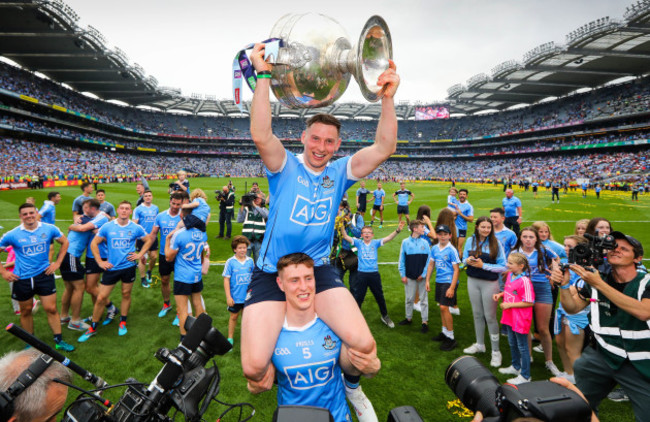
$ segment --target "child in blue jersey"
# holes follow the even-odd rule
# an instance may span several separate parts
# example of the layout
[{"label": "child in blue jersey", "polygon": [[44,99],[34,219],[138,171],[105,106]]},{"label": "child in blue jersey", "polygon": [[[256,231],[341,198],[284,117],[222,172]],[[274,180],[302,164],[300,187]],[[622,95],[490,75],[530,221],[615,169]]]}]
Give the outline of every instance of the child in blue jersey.
[{"label": "child in blue jersey", "polygon": [[[336,422],[348,422],[352,420],[346,400],[345,388],[341,375],[341,368],[347,373],[355,372],[371,378],[378,372],[381,363],[376,354],[376,346],[368,355],[348,348],[333,331],[318,318],[315,311],[315,300],[316,292],[313,260],[303,253],[296,253],[282,257],[277,264],[278,272],[277,283],[286,296],[286,308],[285,321],[275,346],[272,361],[273,365],[269,365],[267,374],[261,382],[249,382],[249,390],[255,394],[272,389],[274,376],[277,373],[278,386],[277,399],[279,405],[296,405],[313,406],[328,409]],[[316,378],[309,374],[318,374]]]},{"label": "child in blue jersey", "polygon": [[447,197],[447,207],[451,209],[452,211],[456,212],[456,206],[460,204],[460,203],[457,197],[458,193],[458,190],[454,187],[449,188],[449,193]]},{"label": "child in blue jersey", "polygon": [[[174,280],[173,293],[178,313],[181,342],[186,334],[185,324],[188,314],[188,300],[190,298],[196,317],[205,311],[201,293],[203,289],[202,271],[205,254],[204,250],[208,235],[197,228],[183,228],[173,230],[169,235],[165,249],[166,260],[174,260]],[[181,212],[182,219],[190,214],[190,210],[184,208]]]},{"label": "child in blue jersey", "polygon": [[190,195],[190,203],[181,205],[183,209],[191,210],[191,214],[182,220],[185,227],[196,228],[202,231],[206,232],[206,226],[210,219],[211,208],[207,203],[207,197],[201,188],[195,188]]},{"label": "child in blue jersey", "polygon": [[[34,294],[40,296],[42,305],[48,317],[48,322],[53,333],[57,349],[71,352],[75,348],[62,340],[60,320],[56,302],[56,287],[53,273],[60,268],[68,247],[68,240],[56,226],[39,222],[37,210],[33,204],[25,203],[19,207],[19,214],[22,224],[10,231],[4,234],[0,240],[0,252],[11,246],[15,254],[15,260],[13,272],[7,270],[0,264],[0,276],[9,282],[13,282],[12,291],[12,298],[19,302],[21,312],[20,319],[22,328],[30,333],[34,333],[32,311]],[[55,240],[62,245],[57,260],[51,264],[49,259],[50,243]]]},{"label": "child in blue jersey", "polygon": [[455,306],[457,302],[457,295],[458,279],[460,271],[459,265],[461,261],[458,252],[451,243],[451,229],[445,225],[439,225],[435,229],[438,240],[438,243],[432,247],[426,273],[426,292],[430,291],[430,279],[435,267],[436,273],[435,281],[436,285],[435,292],[435,299],[440,305],[442,328],[441,333],[433,339],[441,342],[440,350],[447,351],[451,351],[457,346],[457,342],[454,337],[453,324],[453,318],[449,308]]},{"label": "child in blue jersey", "polygon": [[[118,206],[117,212],[118,218],[103,225],[91,243],[91,248],[97,265],[104,270],[96,302],[93,311],[91,326],[77,341],[84,342],[97,333],[98,326],[104,307],[109,301],[110,294],[117,283],[122,281],[122,300],[120,308],[121,313],[118,334],[122,336],[127,334],[126,324],[131,301],[131,292],[135,279],[137,262],[146,254],[154,239],[148,236],[144,228],[130,220],[132,209],[131,203],[123,200]],[[108,260],[104,260],[101,256],[99,245],[105,242],[108,246]],[[140,252],[136,252],[135,245],[138,238],[144,242]]]},{"label": "child in blue jersey", "polygon": [[222,275],[224,278],[224,287],[228,309],[230,316],[228,327],[228,340],[232,345],[234,342],[234,334],[238,319],[243,309],[248,288],[254,268],[254,263],[252,258],[247,256],[247,252],[250,241],[244,236],[240,235],[234,237],[231,242],[231,247],[235,255],[227,260]]},{"label": "child in blue jersey", "polygon": [[361,309],[368,287],[370,289],[379,307],[382,322],[390,328],[394,328],[394,323],[389,317],[381,282],[381,278],[378,268],[378,260],[377,249],[393,239],[400,233],[404,226],[404,221],[400,221],[397,229],[384,238],[378,240],[374,239],[374,231],[372,227],[366,226],[361,229],[361,235],[362,239],[354,238],[348,235],[342,226],[340,233],[343,239],[353,245],[357,248],[358,262],[358,272],[354,288],[351,292]]},{"label": "child in blue jersey", "polygon": [[425,281],[430,250],[429,243],[424,237],[424,223],[420,220],[412,220],[409,226],[411,230],[411,236],[403,240],[400,251],[398,268],[401,280],[404,285],[405,291],[405,308],[406,318],[399,323],[399,325],[411,325],[416,292],[419,294],[422,320],[421,332],[426,334],[429,330],[428,323],[428,297]]},{"label": "child in blue jersey", "polygon": [[[152,203],[153,199],[152,191],[148,190],[143,193],[143,203],[136,207],[133,213],[133,221],[137,224],[141,225],[145,230],[147,234],[152,232],[156,218],[159,213],[159,207]],[[158,242],[157,238],[153,237],[153,241],[148,254],[145,254],[138,263],[138,268],[142,287],[149,288],[152,280],[152,271],[156,264],[158,256]],[[136,243],[136,251],[140,251],[143,245],[142,241],[138,240]],[[147,268],[147,258],[150,262]]]}]

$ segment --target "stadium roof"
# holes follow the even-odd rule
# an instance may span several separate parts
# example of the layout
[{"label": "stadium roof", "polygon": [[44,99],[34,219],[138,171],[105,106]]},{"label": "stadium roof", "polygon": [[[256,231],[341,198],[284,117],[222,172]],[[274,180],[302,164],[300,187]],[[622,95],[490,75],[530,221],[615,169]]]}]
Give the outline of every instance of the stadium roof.
[{"label": "stadium roof", "polygon": [[[0,55],[10,59],[27,69],[44,74],[55,81],[66,84],[81,92],[90,92],[105,100],[118,100],[134,106],[149,106],[168,111],[180,111],[192,113],[212,113],[234,117],[242,115],[233,102],[199,94],[183,97],[179,89],[159,86],[155,77],[146,75],[143,67],[129,61],[128,57],[118,48],[108,49],[104,35],[91,26],[83,28],[78,25],[79,18],[72,9],[60,0],[0,0]],[[499,64],[489,74],[481,73],[470,78],[466,84],[456,84],[448,89],[448,100],[451,112],[471,114],[487,110],[502,110],[518,104],[533,104],[550,97],[559,97],[583,88],[592,88],[626,76],[640,76],[650,72],[650,0],[642,0],[628,8],[621,21],[605,17],[586,24],[566,35],[566,45],[557,45],[550,41],[527,52],[521,61],[512,60]],[[379,118],[379,104],[357,103],[337,103],[327,108],[292,110],[276,103],[273,107],[274,116],[305,117],[320,112],[326,112],[350,118]],[[417,104],[398,104],[397,117],[404,119],[413,118]],[[249,104],[243,104],[247,115]]]}]

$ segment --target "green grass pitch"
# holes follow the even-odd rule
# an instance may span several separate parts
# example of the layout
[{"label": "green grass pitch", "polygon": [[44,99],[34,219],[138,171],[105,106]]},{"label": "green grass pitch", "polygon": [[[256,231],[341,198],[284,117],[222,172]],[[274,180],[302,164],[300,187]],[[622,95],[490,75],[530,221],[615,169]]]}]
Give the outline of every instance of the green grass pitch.
[{"label": "green grass pitch", "polygon": [[[420,316],[416,311],[413,326],[390,329],[381,323],[377,306],[369,292],[363,307],[363,312],[377,342],[383,370],[372,380],[362,380],[362,386],[374,405],[380,421],[386,420],[389,410],[397,406],[412,405],[417,409],[425,421],[449,421],[468,420],[450,412],[446,404],[455,398],[444,382],[444,371],[451,361],[462,354],[462,349],[474,342],[473,319],[462,272],[459,292],[460,316],[454,316],[455,332],[460,347],[451,352],[441,352],[431,339],[440,329],[440,317],[436,305],[430,300],[430,333],[426,335],[419,333]],[[160,347],[174,348],[178,343],[178,328],[172,326],[173,312],[163,319],[156,317],[162,302],[158,288],[144,289],[136,280],[129,320],[129,334],[123,338],[117,336],[117,324],[100,328],[98,336],[83,345],[75,342],[80,333],[63,328],[64,339],[78,347],[76,351],[68,354],[71,359],[111,383],[119,383],[132,376],[148,385],[162,366],[152,355]],[[575,220],[598,216],[610,219],[614,228],[637,237],[646,247],[650,247],[650,230],[646,229],[650,220],[649,195],[641,195],[640,202],[631,202],[629,193],[603,191],[599,201],[591,190],[585,200],[579,191],[561,195],[561,204],[551,204],[549,192],[542,187],[536,200],[531,193],[515,188],[515,193],[523,202],[525,226],[536,220],[544,220],[550,224],[555,239],[561,242],[564,235],[572,234]],[[250,402],[257,411],[254,420],[270,421],[276,405],[275,391],[256,396],[249,394],[241,372],[238,330],[234,351],[216,359],[221,375],[221,391],[217,399],[228,402]],[[232,255],[228,241],[214,238],[218,233],[218,205],[211,196],[212,216],[208,231],[212,253],[213,266],[205,279],[204,295],[208,312],[219,330],[226,333],[228,317],[221,274],[223,262]],[[380,269],[390,316],[396,322],[404,318],[404,291],[398,276],[396,263],[401,241],[409,234],[405,231],[379,251]],[[17,207],[29,196],[34,196],[39,207],[47,196],[47,190],[0,191],[0,224],[7,230],[18,225]],[[445,205],[448,183],[411,182],[406,185],[417,196],[410,207],[413,217],[421,204],[427,204],[436,212]],[[469,201],[474,207],[475,216],[488,215],[489,209],[500,205],[504,195],[500,186],[458,184],[469,189]],[[72,200],[81,193],[78,187],[57,188],[64,198],[57,208],[57,225],[64,230],[70,225]],[[600,410],[601,421],[630,420],[634,417],[629,403],[615,403],[604,400]],[[383,183],[387,194],[384,228],[376,230],[376,238],[383,237],[396,227],[396,206],[391,203],[391,196],[399,187],[397,183]],[[104,184],[107,200],[115,205],[125,199],[136,202],[135,184]],[[5,325],[18,320],[11,311],[9,289],[4,287],[0,289],[0,323]],[[154,202],[163,210],[167,208],[167,181],[155,181],[151,183],[154,194]],[[43,311],[35,315],[35,334],[48,343],[53,344]],[[191,185],[210,192],[227,184],[227,179],[191,179]],[[0,342],[0,353],[23,348],[24,344],[5,332]],[[550,375],[544,370],[542,355],[536,353],[531,372],[534,380],[546,379]],[[238,198],[254,179],[233,179]],[[225,408],[213,402],[205,419],[214,421]],[[501,348],[506,366],[510,356],[506,339],[501,337]],[[91,301],[85,297],[82,315],[90,315]],[[121,388],[106,394],[109,399],[116,400],[123,393]],[[489,364],[489,353],[478,356],[485,365]],[[257,178],[263,191],[268,192],[266,180]],[[233,234],[241,233],[241,225],[233,223]],[[88,389],[88,384],[76,376],[76,383]],[[350,198],[354,197],[358,184],[349,189]],[[118,305],[120,300],[117,288],[112,298]],[[224,421],[236,421],[238,415],[230,414]],[[367,188],[373,191],[377,183],[369,180]],[[508,377],[494,372],[502,383]],[[554,361],[561,368],[559,356],[555,352]],[[69,401],[77,395],[71,391]]]}]

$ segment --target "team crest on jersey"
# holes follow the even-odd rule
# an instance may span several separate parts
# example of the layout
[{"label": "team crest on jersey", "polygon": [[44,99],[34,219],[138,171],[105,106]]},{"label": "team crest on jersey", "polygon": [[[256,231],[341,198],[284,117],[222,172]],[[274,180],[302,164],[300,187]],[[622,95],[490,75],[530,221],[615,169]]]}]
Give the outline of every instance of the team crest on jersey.
[{"label": "team crest on jersey", "polygon": [[44,233],[43,233],[40,235],[41,239],[46,239],[47,237],[48,236]]},{"label": "team crest on jersey", "polygon": [[327,350],[333,350],[336,346],[336,341],[332,339],[330,335],[327,335],[324,339],[323,348]]},{"label": "team crest on jersey", "polygon": [[333,187],[334,183],[335,182],[331,179],[327,176],[328,175],[324,176],[322,182],[321,181],[321,186],[326,189]]}]

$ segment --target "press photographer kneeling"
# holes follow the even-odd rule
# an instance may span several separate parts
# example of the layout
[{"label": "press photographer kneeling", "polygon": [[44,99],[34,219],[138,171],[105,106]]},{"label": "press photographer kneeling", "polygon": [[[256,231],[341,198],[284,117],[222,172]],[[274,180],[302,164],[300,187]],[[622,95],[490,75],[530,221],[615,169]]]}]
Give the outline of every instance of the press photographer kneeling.
[{"label": "press photographer kneeling", "polygon": [[577,313],[590,305],[589,322],[594,338],[574,365],[576,384],[596,412],[600,403],[617,384],[621,385],[630,398],[636,421],[650,421],[650,274],[637,271],[637,265],[642,261],[643,247],[639,241],[620,232],[612,232],[611,236],[616,240],[616,246],[605,254],[612,270],[606,275],[589,268],[574,264],[569,266],[585,283],[585,288],[577,289],[569,284],[569,272],[557,267],[552,272],[551,281],[561,286],[561,303],[567,313]]}]

